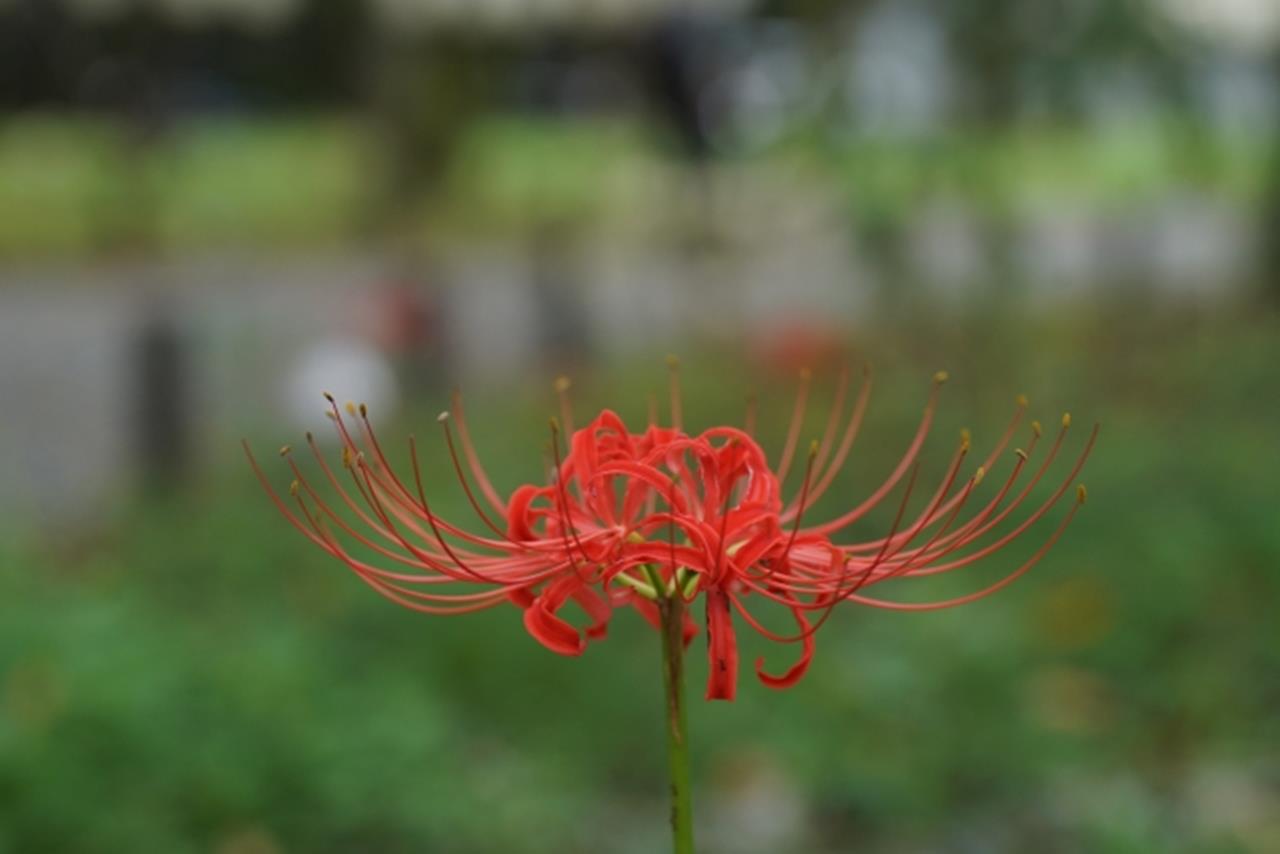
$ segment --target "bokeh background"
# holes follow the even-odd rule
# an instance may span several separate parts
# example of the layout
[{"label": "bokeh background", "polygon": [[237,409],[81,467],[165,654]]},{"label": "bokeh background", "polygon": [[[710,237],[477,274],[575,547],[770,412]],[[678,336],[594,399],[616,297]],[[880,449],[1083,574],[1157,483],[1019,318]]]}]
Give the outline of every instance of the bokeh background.
[{"label": "bokeh background", "polygon": [[[848,607],[823,629],[811,674],[790,692],[770,692],[745,672],[738,702],[691,708],[700,838],[709,852],[1280,851],[1280,452],[1280,251],[1280,7],[1272,0],[702,0],[0,0],[0,852],[655,852],[667,845],[657,637],[629,612],[580,660],[559,659],[528,639],[511,607],[446,621],[390,607],[276,517],[237,449],[244,435],[274,464],[273,448],[323,427],[321,389],[369,403],[385,437],[420,432],[437,508],[462,520],[469,513],[432,431],[453,385],[465,388],[475,439],[502,489],[541,475],[554,376],[569,373],[580,417],[607,405],[639,422],[670,351],[683,356],[689,423],[740,422],[748,389],[760,391],[762,435],[778,447],[798,370],[811,365],[828,391],[840,361],[873,362],[878,382],[864,440],[821,512],[859,501],[902,452],[936,368],[952,372],[925,470],[938,473],[963,425],[987,448],[1022,391],[1047,425],[1066,409],[1104,431],[1086,476],[1092,498],[1063,542],[1035,572],[999,595],[955,612],[900,614]],[[1030,544],[943,587],[889,590],[904,599],[974,589],[1019,564]],[[788,654],[747,640],[744,663],[761,651],[776,668]],[[705,663],[694,653],[690,691],[700,696]],[[883,533],[889,511],[857,531]]]}]

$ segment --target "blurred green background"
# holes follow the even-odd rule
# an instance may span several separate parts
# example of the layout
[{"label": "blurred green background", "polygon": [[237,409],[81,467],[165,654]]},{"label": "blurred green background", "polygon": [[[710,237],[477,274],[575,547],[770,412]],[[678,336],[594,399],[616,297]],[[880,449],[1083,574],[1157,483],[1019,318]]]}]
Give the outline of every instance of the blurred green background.
[{"label": "blurred green background", "polygon": [[[822,630],[810,675],[785,693],[766,690],[748,672],[758,653],[776,669],[792,654],[744,633],[739,700],[690,708],[699,838],[707,852],[1280,851],[1280,503],[1280,343],[1275,236],[1280,204],[1280,14],[1265,0],[1210,7],[1177,0],[935,3],[918,0],[661,3],[189,2],[0,1],[0,443],[0,852],[654,852],[667,845],[657,636],[629,611],[580,659],[560,659],[529,639],[513,607],[445,620],[392,607],[290,530],[264,498],[236,446],[247,435],[281,488],[290,476],[270,451],[324,425],[320,390],[370,402],[384,440],[419,433],[433,505],[453,520],[471,518],[432,423],[454,384],[466,388],[471,429],[500,491],[540,476],[555,375],[570,373],[579,420],[606,406],[641,425],[650,393],[664,390],[663,353],[682,355],[689,426],[741,422],[745,397],[757,389],[766,448],[781,446],[798,369],[813,365],[821,390],[805,431],[821,432],[836,364],[871,362],[877,381],[864,437],[818,515],[855,505],[879,483],[907,444],[935,369],[951,371],[924,474],[939,475],[961,427],[989,448],[1021,391],[1047,426],[1070,409],[1079,428],[1101,421],[1101,441],[1084,474],[1091,500],[1038,569],[998,595],[950,612],[904,614],[847,606]],[[905,583],[885,596],[930,599],[979,588],[1017,565],[1053,527],[1045,521],[1019,546],[942,584]],[[870,540],[892,521],[889,506],[854,530]],[[690,692],[702,696],[702,639],[693,646]]]}]

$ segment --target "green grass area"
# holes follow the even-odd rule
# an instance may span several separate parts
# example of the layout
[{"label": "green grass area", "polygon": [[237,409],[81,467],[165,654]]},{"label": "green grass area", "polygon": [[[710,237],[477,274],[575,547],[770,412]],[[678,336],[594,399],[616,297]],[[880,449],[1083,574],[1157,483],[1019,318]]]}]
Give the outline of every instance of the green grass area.
[{"label": "green grass area", "polygon": [[[1273,611],[1280,592],[1280,527],[1275,516],[1280,399],[1269,393],[1280,345],[1274,320],[1241,316],[1146,319],[1121,309],[1038,322],[916,325],[911,335],[887,328],[857,344],[881,364],[864,444],[822,510],[848,505],[870,491],[905,444],[934,368],[953,369],[925,475],[938,473],[962,424],[986,447],[1023,389],[1047,425],[1070,405],[1080,426],[1103,421],[1102,442],[1085,475],[1092,495],[1072,531],[1039,569],[999,595],[958,611],[914,616],[847,607],[822,631],[812,672],[789,692],[769,692],[749,674],[757,653],[777,668],[792,652],[744,638],[741,693],[736,704],[693,703],[691,718],[698,811],[710,852],[719,828],[768,809],[739,800],[765,790],[768,804],[798,802],[803,830],[786,850],[810,852],[980,850],[1243,852],[1275,849],[1280,637]],[[657,637],[630,612],[617,615],[607,640],[576,661],[551,655],[526,636],[514,607],[453,619],[423,617],[387,604],[276,519],[229,440],[220,467],[196,492],[162,504],[120,505],[91,532],[0,539],[0,807],[0,851],[249,851],[652,852],[666,844]],[[503,487],[537,475],[547,421],[540,393],[476,399],[469,408],[477,442]],[[731,360],[686,359],[690,423],[738,419],[745,378]],[[582,409],[608,404],[637,419],[661,368],[627,364],[601,368],[578,385]],[[890,591],[905,598],[973,588],[1015,566],[1030,545],[941,587]],[[788,405],[763,408],[763,435],[780,439]],[[468,513],[456,490],[440,487],[437,508],[458,519]],[[692,694],[700,697],[705,668],[699,639],[692,662]],[[448,477],[447,460],[429,455],[428,483]],[[871,537],[888,525],[886,510],[856,532]],[[384,437],[405,433],[425,416],[383,426]],[[786,387],[765,383],[764,400],[785,399]],[[272,434],[259,443],[266,451],[288,437]]]},{"label": "green grass area", "polygon": [[[161,142],[146,150],[119,128],[91,118],[19,116],[0,122],[0,259],[82,256],[118,251],[145,233],[166,249],[199,250],[233,247],[264,250],[308,248],[356,241],[376,219],[381,169],[377,139],[356,118],[336,116],[204,119],[179,126]],[[837,188],[853,212],[872,219],[901,216],[928,195],[941,193],[967,200],[983,215],[1011,216],[1033,205],[1064,204],[1115,210],[1134,209],[1190,187],[1216,193],[1247,206],[1265,191],[1270,138],[1208,138],[1182,126],[1150,126],[1102,135],[1064,129],[945,136],[926,141],[792,142],[748,162],[761,166],[802,164],[806,182]],[[610,121],[547,121],[498,116],[476,122],[461,135],[438,198],[421,199],[421,232],[435,240],[522,236],[532,223],[583,226],[612,222],[628,226],[665,218],[667,201],[653,187],[679,180],[664,172],[663,154],[649,133],[633,123]]]},{"label": "green grass area", "polygon": [[1207,192],[1246,207],[1260,203],[1268,185],[1268,166],[1274,142],[1264,136],[1209,137],[1191,127],[1139,126],[1102,135],[1063,129],[1035,128],[1009,133],[958,134],[926,141],[874,140],[852,143],[816,156],[815,169],[829,170],[847,194],[853,211],[874,217],[901,217],[930,195],[967,201],[984,215],[1011,218],[1047,206],[1120,213],[1139,210],[1181,192]]},{"label": "green grass area", "polygon": [[351,239],[370,204],[368,141],[358,127],[345,120],[321,118],[265,121],[205,120],[181,126],[162,141],[145,146],[119,127],[93,119],[37,117],[0,122],[0,258],[82,256],[130,249],[140,239],[173,249],[218,249],[229,245],[263,249],[312,247]]},{"label": "green grass area", "polygon": [[557,123],[497,118],[479,123],[459,144],[459,154],[447,182],[445,208],[436,214],[443,226],[467,233],[520,233],[540,223],[561,222],[575,224],[620,214],[620,209],[644,196],[645,182],[651,180],[657,156],[642,129],[624,122],[575,122]]},{"label": "green grass area", "polygon": [[50,118],[34,118],[0,123],[0,257],[85,252],[92,248],[95,228],[94,220],[111,173],[105,160],[116,144],[108,129],[98,124]]},{"label": "green grass area", "polygon": [[368,172],[372,154],[366,134],[350,122],[332,119],[254,124],[207,121],[183,127],[156,165],[154,180],[161,200],[163,241],[177,248],[198,248],[248,242],[260,246],[300,246],[344,240],[356,231],[371,202]]}]

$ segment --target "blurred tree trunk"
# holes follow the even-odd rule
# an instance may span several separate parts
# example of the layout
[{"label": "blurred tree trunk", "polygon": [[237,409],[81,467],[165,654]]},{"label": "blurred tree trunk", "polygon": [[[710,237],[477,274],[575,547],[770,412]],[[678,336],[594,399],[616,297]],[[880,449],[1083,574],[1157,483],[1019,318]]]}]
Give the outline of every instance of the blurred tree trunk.
[{"label": "blurred tree trunk", "polygon": [[454,343],[448,333],[449,288],[438,259],[439,245],[431,236],[428,223],[440,204],[461,138],[493,103],[499,74],[507,58],[502,45],[471,32],[395,33],[373,27],[365,52],[365,111],[374,136],[376,189],[366,225],[375,245],[381,246],[383,271],[379,285],[386,298],[414,306],[426,321],[413,342],[397,353],[403,381],[417,393],[434,393],[452,380]]},{"label": "blurred tree trunk", "polygon": [[157,293],[147,297],[141,311],[141,322],[135,332],[132,372],[134,379],[134,424],[135,458],[141,475],[143,488],[151,494],[164,494],[179,486],[188,473],[191,447],[190,386],[187,342],[175,310],[167,294]]},{"label": "blurred tree trunk", "polygon": [[950,10],[950,49],[960,68],[963,89],[962,102],[963,112],[969,120],[983,127],[1003,128],[1015,117],[1018,105],[1018,72],[1023,59],[1013,23],[1017,0],[978,0],[954,5]]},{"label": "blurred tree trunk", "polygon": [[[1276,307],[1280,307],[1280,128],[1272,127],[1271,132],[1271,158],[1269,168],[1268,187],[1263,214],[1263,229],[1266,255],[1262,260],[1262,276],[1265,283],[1265,297]],[[1280,44],[1273,49],[1270,61],[1271,90],[1277,102],[1275,110],[1280,114]]]},{"label": "blurred tree trunk", "polygon": [[166,53],[173,35],[158,14],[148,9],[136,9],[114,26],[95,33],[94,49],[102,57],[78,84],[77,99],[81,105],[108,113],[118,135],[110,163],[111,181],[99,201],[94,217],[95,239],[101,250],[144,258],[158,253],[162,239],[162,200],[153,167],[169,136],[172,114],[170,67]]},{"label": "blurred tree trunk", "polygon": [[380,188],[371,226],[383,235],[399,239],[410,237],[433,199],[441,193],[459,139],[481,113],[492,106],[501,54],[500,46],[487,43],[468,33],[449,31],[421,37],[382,32],[375,36],[371,47],[367,103],[380,157]]}]

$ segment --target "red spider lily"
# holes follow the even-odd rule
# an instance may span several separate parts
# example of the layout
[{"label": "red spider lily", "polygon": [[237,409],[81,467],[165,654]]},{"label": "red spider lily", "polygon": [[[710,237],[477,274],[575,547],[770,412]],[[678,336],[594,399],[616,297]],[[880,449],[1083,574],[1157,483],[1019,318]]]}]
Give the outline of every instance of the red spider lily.
[{"label": "red spider lily", "polygon": [[[521,485],[504,500],[485,471],[471,440],[459,396],[439,419],[455,473],[485,532],[476,533],[444,520],[430,508],[411,438],[412,479],[408,486],[388,463],[363,406],[346,405],[347,418],[329,396],[331,416],[341,442],[342,472],[334,471],[310,433],[306,440],[332,497],[308,483],[287,446],[282,452],[295,477],[290,489],[296,510],[273,490],[250,452],[250,462],[277,507],[298,530],[384,596],[405,607],[431,614],[467,613],[509,602],[522,608],[527,631],[547,648],[564,655],[581,655],[588,640],[603,637],[614,608],[630,605],[656,627],[661,597],[704,598],[709,660],[708,699],[734,699],[738,668],[735,617],[770,640],[802,646],[797,662],[780,675],[769,674],[757,659],[756,674],[768,687],[790,687],[806,672],[814,652],[814,634],[842,601],[897,610],[931,610],[973,602],[1007,585],[1031,569],[1057,541],[1086,497],[1083,485],[1054,531],[1015,571],[966,596],[926,603],[896,602],[866,595],[869,587],[891,579],[927,577],[962,569],[1015,542],[1049,511],[1069,489],[1096,441],[1096,425],[1066,477],[1009,531],[996,532],[1042,481],[1065,442],[1070,415],[1032,475],[1024,478],[1043,431],[1033,420],[1027,448],[1013,450],[1011,470],[991,497],[974,501],[985,475],[1005,454],[1025,413],[1026,399],[1020,396],[1012,421],[980,466],[966,478],[959,475],[971,445],[965,432],[938,486],[914,517],[906,512],[945,373],[936,374],[919,426],[892,472],[865,500],[832,520],[810,524],[805,514],[831,487],[858,437],[872,386],[867,371],[847,412],[848,372],[842,373],[822,436],[810,444],[799,488],[789,498],[782,487],[796,459],[811,380],[803,373],[787,437],[775,466],[753,436],[754,412],[749,412],[745,429],[718,426],[693,437],[682,429],[679,384],[673,364],[670,426],[659,426],[652,411],[645,431],[633,434],[617,414],[605,410],[581,430],[572,431],[565,379],[557,382],[569,443],[562,452],[558,422],[552,421],[553,466],[546,483]],[[888,534],[868,541],[846,542],[844,532],[901,486],[904,491]],[[797,628],[788,635],[769,629],[758,613],[762,604],[785,608]],[[582,631],[561,616],[571,599],[589,621]],[[685,644],[698,630],[685,608]],[[364,559],[372,553],[387,561],[381,567]]]}]

